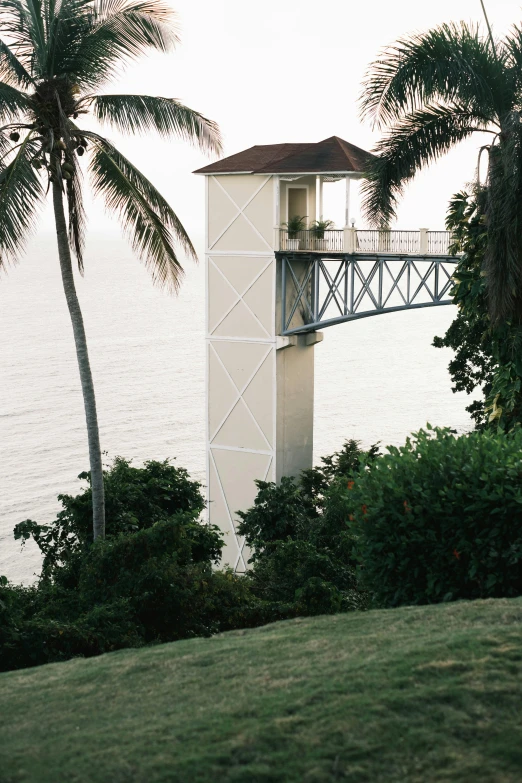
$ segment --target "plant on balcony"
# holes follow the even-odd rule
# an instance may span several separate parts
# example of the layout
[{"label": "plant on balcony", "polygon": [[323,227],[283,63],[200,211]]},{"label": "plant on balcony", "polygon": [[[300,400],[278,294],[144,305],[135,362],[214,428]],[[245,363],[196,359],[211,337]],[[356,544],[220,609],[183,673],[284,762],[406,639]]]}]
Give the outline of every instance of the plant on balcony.
[{"label": "plant on balcony", "polygon": [[334,227],[335,225],[334,221],[330,220],[315,220],[310,226],[310,231],[312,236],[316,239],[323,240],[325,237],[325,231],[330,229]]},{"label": "plant on balcony", "polygon": [[287,229],[289,239],[297,239],[297,234],[301,231],[306,230],[307,226],[307,216],[301,216],[295,215],[288,220],[288,222],[283,223],[282,226]]}]

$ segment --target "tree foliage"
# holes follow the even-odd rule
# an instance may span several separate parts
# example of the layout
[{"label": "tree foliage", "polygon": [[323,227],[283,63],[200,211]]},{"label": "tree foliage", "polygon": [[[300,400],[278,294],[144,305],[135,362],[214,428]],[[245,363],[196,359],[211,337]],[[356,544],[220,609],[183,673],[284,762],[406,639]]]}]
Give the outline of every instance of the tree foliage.
[{"label": "tree foliage", "polygon": [[488,171],[483,214],[489,228],[481,262],[486,276],[487,307],[495,325],[506,319],[522,317],[522,29],[515,26],[505,38],[495,40],[489,35],[483,36],[477,25],[447,23],[425,33],[417,33],[401,39],[383,51],[377,60],[370,65],[364,84],[361,99],[362,114],[377,127],[387,129],[376,148],[377,156],[369,166],[367,179],[363,185],[364,209],[369,220],[378,227],[387,226],[396,216],[397,206],[407,184],[421,168],[435,161],[459,142],[477,133],[489,132],[491,141],[482,148],[488,154]]},{"label": "tree foliage", "polygon": [[[168,461],[147,461],[142,469],[135,467],[127,460],[118,456],[104,474],[107,520],[106,535],[110,538],[152,527],[156,522],[164,520],[179,512],[191,512],[196,519],[205,506],[200,483],[191,480],[185,468],[177,468]],[[34,539],[43,556],[42,578],[50,578],[76,554],[87,551],[93,539],[92,522],[92,490],[90,486],[90,472],[84,472],[78,477],[88,482],[88,486],[77,495],[62,494],[57,497],[63,506],[54,521],[46,526],[28,519],[15,526],[14,537],[23,543],[30,538]]]},{"label": "tree foliage", "polygon": [[437,347],[450,347],[455,353],[448,366],[454,385],[454,391],[465,391],[469,394],[480,390],[482,398],[472,402],[467,408],[479,429],[487,426],[510,430],[522,421],[522,329],[516,316],[499,323],[492,323],[488,309],[488,296],[483,261],[486,250],[489,227],[487,220],[488,188],[476,188],[470,193],[462,192],[453,197],[448,213],[447,228],[452,231],[454,239],[453,251],[463,254],[456,265],[452,292],[453,300],[458,307],[458,313],[443,338],[436,337],[433,344]]},{"label": "tree foliage", "polygon": [[253,506],[245,512],[238,512],[241,519],[239,533],[245,536],[247,545],[252,549],[248,577],[254,595],[267,604],[267,612],[274,619],[305,614],[331,613],[365,607],[365,600],[356,587],[354,564],[351,554],[352,540],[346,525],[346,516],[339,500],[339,493],[351,476],[376,459],[379,450],[375,445],[367,452],[362,452],[357,441],[349,440],[340,451],[322,459],[320,466],[304,471],[297,478],[283,477],[280,483],[256,481],[259,490]]},{"label": "tree foliage", "polygon": [[224,542],[217,527],[201,524],[199,517],[204,505],[199,482],[191,481],[185,469],[175,467],[168,462],[150,461],[139,469],[119,457],[105,473],[107,509],[106,539],[92,540],[90,486],[75,496],[61,495],[62,510],[51,525],[40,525],[29,519],[15,527],[15,537],[23,542],[32,537],[43,554],[43,569],[38,583],[31,588],[15,587],[0,577],[0,670],[24,667],[77,656],[90,656],[121,648],[209,634],[241,625],[261,623],[263,615],[255,612],[257,601],[242,578],[228,571],[215,571]]},{"label": "tree foliage", "polygon": [[90,486],[75,496],[60,495],[63,508],[51,525],[40,525],[29,519],[15,527],[15,535],[22,543],[32,537],[45,557],[41,578],[33,588],[16,587],[0,577],[0,670],[24,667],[77,656],[89,656],[112,650],[254,626],[289,617],[364,608],[366,599],[357,589],[349,535],[342,500],[346,476],[376,458],[376,446],[364,455],[352,440],[339,452],[322,460],[321,466],[304,472],[296,481],[286,477],[279,486],[262,482],[254,507],[243,514],[242,532],[256,549],[249,572],[243,576],[217,568],[223,544],[218,528],[201,523],[199,516],[204,504],[199,483],[190,480],[185,470],[164,462],[151,461],[138,469],[119,457],[105,473],[107,508],[107,538],[93,541],[90,520]]},{"label": "tree foliage", "polygon": [[371,594],[376,604],[382,606],[433,603],[451,600],[518,596],[522,594],[522,432],[520,428],[508,434],[488,430],[455,437],[449,429],[433,429],[429,427],[409,437],[403,447],[388,447],[388,452],[362,472],[344,492],[344,508],[354,543],[353,553],[358,562],[359,585]]},{"label": "tree foliage", "polygon": [[50,183],[59,183],[67,200],[70,244],[82,271],[86,214],[83,205],[83,163],[86,159],[94,194],[102,198],[109,210],[117,215],[136,252],[144,260],[157,284],[177,289],[182,271],[175,246],[178,242],[186,254],[195,258],[193,246],[176,214],[145,176],[124,157],[108,139],[83,126],[89,113],[101,123],[128,134],[145,133],[188,140],[207,152],[217,152],[222,148],[217,124],[171,97],[106,94],[99,92],[130,63],[149,50],[170,51],[178,40],[175,14],[162,0],[66,0],[59,3],[36,0],[0,0],[0,122],[4,123],[0,130],[0,266],[16,259],[34,225]]}]

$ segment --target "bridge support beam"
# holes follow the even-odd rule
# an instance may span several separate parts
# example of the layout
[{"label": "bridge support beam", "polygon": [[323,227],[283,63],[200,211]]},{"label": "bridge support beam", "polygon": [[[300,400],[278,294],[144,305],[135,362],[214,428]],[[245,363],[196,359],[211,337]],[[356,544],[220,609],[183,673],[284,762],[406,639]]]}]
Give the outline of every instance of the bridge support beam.
[{"label": "bridge support beam", "polygon": [[[279,185],[272,176],[238,175],[218,175],[207,178],[207,244],[206,261],[207,289],[207,473],[209,521],[221,528],[225,541],[222,564],[243,572],[246,568],[249,555],[238,532],[238,512],[252,506],[257,492],[255,480],[279,481],[283,475],[295,475],[312,465],[313,434],[314,346],[321,336],[306,334],[286,338],[281,336],[282,309],[289,306],[291,293],[283,303],[282,261],[274,253],[274,203],[279,197]],[[309,264],[295,265],[295,274],[309,290],[311,283],[303,280]],[[305,314],[297,307],[292,324],[303,325]]]},{"label": "bridge support beam", "polygon": [[374,255],[355,253],[279,253],[275,254],[281,266],[281,283],[284,293],[281,297],[281,332],[283,336],[309,335],[321,328],[384,313],[453,304],[450,292],[453,285],[452,276],[458,259],[454,256],[403,256],[396,254],[378,253]]}]

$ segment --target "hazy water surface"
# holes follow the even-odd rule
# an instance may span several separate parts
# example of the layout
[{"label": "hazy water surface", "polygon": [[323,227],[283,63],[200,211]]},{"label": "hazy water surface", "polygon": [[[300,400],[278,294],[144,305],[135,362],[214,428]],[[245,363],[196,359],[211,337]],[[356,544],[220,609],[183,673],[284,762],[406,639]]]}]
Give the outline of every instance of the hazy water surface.
[{"label": "hazy water surface", "polygon": [[[136,461],[174,457],[196,478],[204,480],[204,289],[203,266],[189,268],[179,297],[170,297],[152,288],[149,277],[122,240],[89,237],[85,279],[78,279],[78,290],[85,319],[97,396],[102,444],[108,459],[120,454]],[[39,567],[39,553],[29,545],[23,553],[11,535],[14,524],[29,517],[44,524],[58,510],[57,493],[77,491],[81,485],[76,476],[88,467],[84,414],[71,329],[60,278],[53,237],[45,237],[32,245],[22,263],[0,279],[0,572],[17,581],[30,581]],[[315,458],[339,448],[345,439],[355,437],[367,445],[376,442],[400,444],[407,434],[426,423],[450,425],[460,430],[470,427],[466,395],[452,393],[447,367],[450,353],[430,347],[434,334],[442,334],[454,316],[454,307],[443,307],[365,319],[326,330],[323,342],[316,347]]]}]

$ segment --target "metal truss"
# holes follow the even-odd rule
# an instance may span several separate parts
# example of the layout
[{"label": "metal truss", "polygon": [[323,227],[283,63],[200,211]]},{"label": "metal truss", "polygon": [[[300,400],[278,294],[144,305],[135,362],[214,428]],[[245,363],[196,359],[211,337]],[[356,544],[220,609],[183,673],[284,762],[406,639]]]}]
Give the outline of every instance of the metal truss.
[{"label": "metal truss", "polygon": [[278,253],[282,271],[282,335],[310,332],[340,323],[390,312],[452,304],[449,292],[453,284],[451,277],[459,257],[451,256],[434,256],[347,254],[331,255],[296,253]]}]

